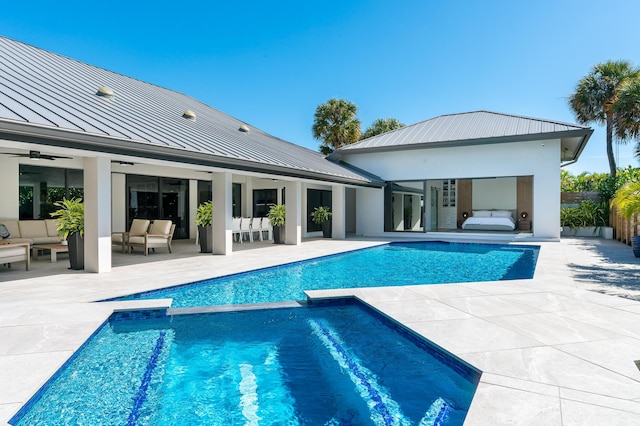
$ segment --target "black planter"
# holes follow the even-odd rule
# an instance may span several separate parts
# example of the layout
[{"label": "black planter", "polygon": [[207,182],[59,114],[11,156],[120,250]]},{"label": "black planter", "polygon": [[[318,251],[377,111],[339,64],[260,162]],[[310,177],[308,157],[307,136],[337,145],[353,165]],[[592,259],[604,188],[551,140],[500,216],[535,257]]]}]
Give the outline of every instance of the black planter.
[{"label": "black planter", "polygon": [[212,248],[213,243],[211,233],[211,226],[202,227],[204,226],[198,226],[199,239],[200,251],[202,253],[213,253],[213,246]]},{"label": "black planter", "polygon": [[69,258],[70,262],[70,269],[75,270],[84,270],[84,240],[82,236],[78,233],[74,233],[67,236]]},{"label": "black planter", "polygon": [[277,244],[284,244],[285,242],[285,228],[284,224],[279,226],[273,226],[273,233],[274,243]]},{"label": "black planter", "polygon": [[322,223],[322,226],[323,238],[331,238],[332,236],[332,228],[331,221],[326,221]]},{"label": "black planter", "polygon": [[631,240],[632,242],[632,249],[635,257],[640,257],[640,236],[633,236]]}]

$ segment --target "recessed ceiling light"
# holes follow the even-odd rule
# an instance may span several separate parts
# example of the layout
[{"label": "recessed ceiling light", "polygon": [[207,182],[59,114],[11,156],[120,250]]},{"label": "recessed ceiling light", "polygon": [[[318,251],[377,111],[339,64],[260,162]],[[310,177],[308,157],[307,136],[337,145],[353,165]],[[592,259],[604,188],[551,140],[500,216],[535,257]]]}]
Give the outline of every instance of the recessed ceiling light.
[{"label": "recessed ceiling light", "polygon": [[189,109],[185,110],[182,116],[182,117],[187,119],[194,120],[196,119],[196,113],[193,111]]},{"label": "recessed ceiling light", "polygon": [[239,129],[238,130],[245,133],[249,133],[250,131],[249,127],[247,125],[243,124],[239,127]]},{"label": "recessed ceiling light", "polygon": [[106,86],[100,86],[97,91],[96,94],[96,95],[104,97],[113,97],[114,95],[114,93],[112,89]]}]

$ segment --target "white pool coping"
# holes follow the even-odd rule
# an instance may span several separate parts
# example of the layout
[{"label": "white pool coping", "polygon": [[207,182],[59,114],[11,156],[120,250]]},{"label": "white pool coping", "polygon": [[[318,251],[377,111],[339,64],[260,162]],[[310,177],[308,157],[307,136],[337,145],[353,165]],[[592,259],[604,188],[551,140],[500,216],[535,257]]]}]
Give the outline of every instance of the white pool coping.
[{"label": "white pool coping", "polygon": [[[633,361],[640,360],[640,303],[632,298],[640,296],[640,261],[633,256],[630,248],[618,242],[595,239],[563,239],[560,243],[542,242],[535,277],[531,280],[316,291],[308,292],[311,297],[355,296],[446,349],[483,372],[465,424],[470,425],[520,424],[551,425],[619,425],[640,424],[640,372]],[[48,276],[36,276],[20,279],[16,271],[0,277],[0,422],[7,422],[14,414],[115,309],[168,307],[170,300],[90,303],[129,292],[136,292],[379,244],[375,241],[350,239],[339,241],[317,239],[295,246],[257,245],[229,256],[157,257],[163,261],[119,266],[106,275],[64,272]]]}]

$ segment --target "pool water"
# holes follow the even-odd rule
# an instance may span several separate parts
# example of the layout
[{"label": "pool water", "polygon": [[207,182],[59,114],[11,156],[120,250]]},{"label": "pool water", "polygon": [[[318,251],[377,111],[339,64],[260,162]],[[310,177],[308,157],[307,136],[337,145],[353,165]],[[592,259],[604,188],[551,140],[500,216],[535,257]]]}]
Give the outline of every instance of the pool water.
[{"label": "pool water", "polygon": [[532,279],[540,246],[431,242],[389,243],[375,247],[239,274],[124,297],[116,300],[162,298],[173,298],[173,307],[183,307],[278,302],[305,299],[304,290],[390,286],[524,279]]},{"label": "pool water", "polygon": [[462,425],[479,379],[479,372],[451,355],[397,326],[359,303],[336,306],[261,310],[207,314],[176,315],[161,318],[122,320],[117,313],[36,396],[13,420],[11,424],[89,424],[168,425],[183,424],[242,425]]}]

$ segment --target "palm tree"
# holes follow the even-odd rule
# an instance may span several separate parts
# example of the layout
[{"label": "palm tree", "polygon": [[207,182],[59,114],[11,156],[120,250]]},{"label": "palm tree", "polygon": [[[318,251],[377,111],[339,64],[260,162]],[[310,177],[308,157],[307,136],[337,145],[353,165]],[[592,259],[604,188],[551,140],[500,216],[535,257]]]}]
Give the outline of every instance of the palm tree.
[{"label": "palm tree", "polygon": [[395,130],[399,128],[406,126],[397,119],[393,118],[381,118],[375,120],[363,134],[361,139],[365,139],[371,137],[390,131]]},{"label": "palm tree", "polygon": [[616,191],[615,196],[611,202],[611,206],[616,208],[621,216],[628,220],[640,214],[640,182],[634,182],[628,182]]},{"label": "palm tree", "polygon": [[617,115],[620,107],[616,107],[621,94],[630,83],[640,78],[640,70],[634,67],[627,61],[608,61],[594,66],[589,74],[582,78],[578,83],[574,94],[569,97],[569,104],[579,122],[585,124],[593,122],[606,125],[606,147],[611,176],[616,177],[616,165],[613,150],[613,140],[614,132],[619,142],[625,142],[630,136],[629,132],[625,130],[625,124]]},{"label": "palm tree", "polygon": [[312,127],[313,137],[321,141],[320,150],[321,153],[327,155],[342,146],[353,143],[359,140],[361,133],[360,122],[357,118],[357,106],[349,101],[333,98],[318,106],[314,115],[315,119]]}]

